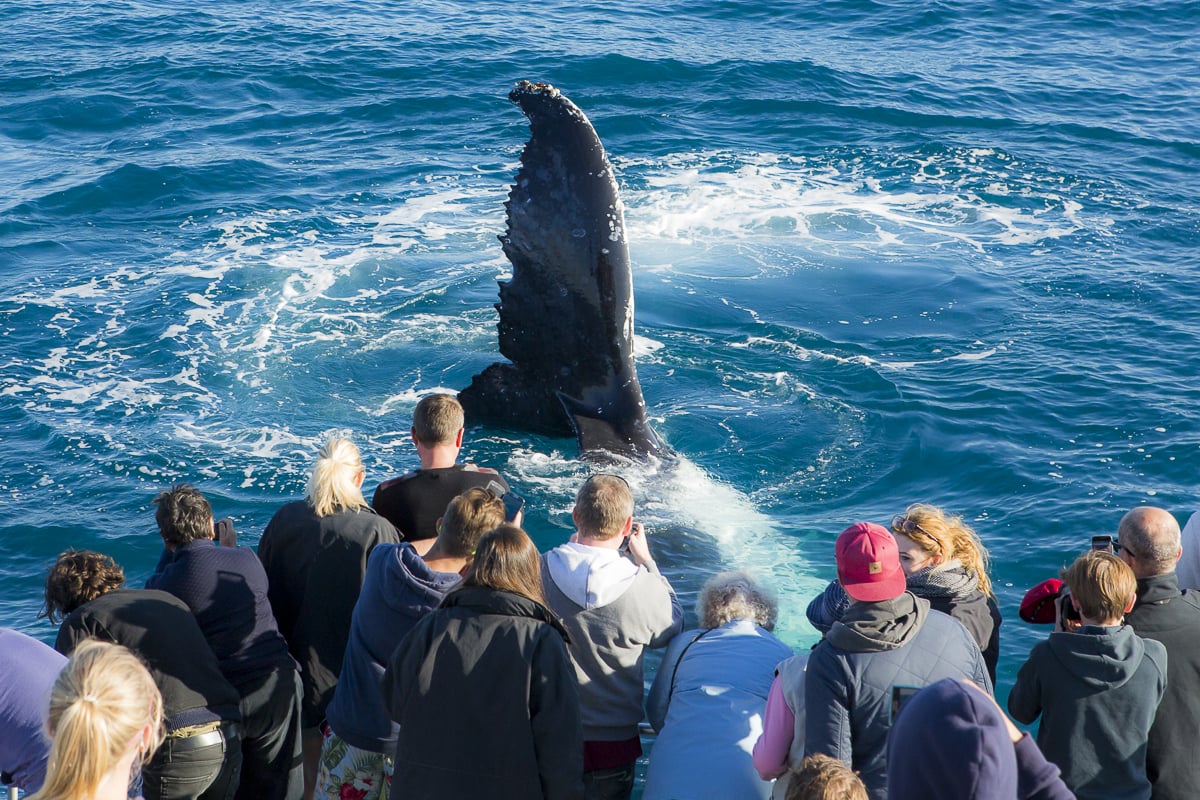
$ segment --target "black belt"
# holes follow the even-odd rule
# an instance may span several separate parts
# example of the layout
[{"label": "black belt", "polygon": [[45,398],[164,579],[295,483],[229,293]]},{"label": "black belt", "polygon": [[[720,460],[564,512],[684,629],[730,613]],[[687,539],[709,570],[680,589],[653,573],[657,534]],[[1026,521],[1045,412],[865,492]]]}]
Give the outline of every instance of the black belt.
[{"label": "black belt", "polygon": [[170,737],[171,748],[173,752],[177,752],[193,750],[220,744],[231,736],[237,734],[237,725],[229,724],[212,730],[190,736],[180,737]]}]

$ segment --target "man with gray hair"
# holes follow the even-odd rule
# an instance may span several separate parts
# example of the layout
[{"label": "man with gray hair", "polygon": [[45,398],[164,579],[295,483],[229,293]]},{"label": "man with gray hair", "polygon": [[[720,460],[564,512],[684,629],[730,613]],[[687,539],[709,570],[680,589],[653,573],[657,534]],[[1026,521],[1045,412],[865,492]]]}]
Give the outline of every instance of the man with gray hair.
[{"label": "man with gray hair", "polygon": [[1200,782],[1200,759],[1195,756],[1195,725],[1200,716],[1200,599],[1194,591],[1180,591],[1175,571],[1181,552],[1181,533],[1177,520],[1168,512],[1157,507],[1141,506],[1129,511],[1120,521],[1115,549],[1137,578],[1137,598],[1133,609],[1126,614],[1125,621],[1140,636],[1161,642],[1167,650],[1167,686],[1149,734],[1147,750],[1147,776],[1152,783],[1152,800],[1181,800],[1194,797]]}]

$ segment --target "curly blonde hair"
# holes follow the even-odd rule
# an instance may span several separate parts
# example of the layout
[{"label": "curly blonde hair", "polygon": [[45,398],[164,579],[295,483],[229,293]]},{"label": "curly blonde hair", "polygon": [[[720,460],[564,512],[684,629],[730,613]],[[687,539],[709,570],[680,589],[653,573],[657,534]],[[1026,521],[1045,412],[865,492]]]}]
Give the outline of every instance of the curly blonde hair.
[{"label": "curly blonde hair", "polygon": [[710,629],[719,627],[734,620],[748,619],[769,632],[773,630],[777,619],[778,605],[773,593],[758,584],[748,572],[738,570],[720,573],[709,579],[703,587],[697,602],[696,611],[702,627]]},{"label": "curly blonde hair", "polygon": [[994,597],[992,583],[988,575],[989,555],[976,532],[958,516],[949,515],[940,508],[925,503],[916,503],[908,507],[905,512],[893,519],[891,528],[894,534],[906,536],[918,546],[933,556],[941,556],[943,561],[958,560],[967,571],[978,579],[979,588],[989,597]]}]

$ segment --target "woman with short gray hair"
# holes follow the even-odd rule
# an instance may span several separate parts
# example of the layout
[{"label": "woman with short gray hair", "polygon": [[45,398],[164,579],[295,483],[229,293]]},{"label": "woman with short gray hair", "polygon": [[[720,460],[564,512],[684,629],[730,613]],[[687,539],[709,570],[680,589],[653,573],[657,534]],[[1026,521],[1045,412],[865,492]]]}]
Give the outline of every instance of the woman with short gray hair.
[{"label": "woman with short gray hair", "polygon": [[649,719],[659,736],[651,751],[644,800],[714,797],[770,797],[771,784],[759,778],[751,759],[751,747],[762,731],[762,715],[777,663],[792,656],[792,650],[772,634],[778,614],[775,596],[744,571],[719,573],[704,585],[695,609],[702,627],[681,633],[670,643],[651,689],[647,705]]}]

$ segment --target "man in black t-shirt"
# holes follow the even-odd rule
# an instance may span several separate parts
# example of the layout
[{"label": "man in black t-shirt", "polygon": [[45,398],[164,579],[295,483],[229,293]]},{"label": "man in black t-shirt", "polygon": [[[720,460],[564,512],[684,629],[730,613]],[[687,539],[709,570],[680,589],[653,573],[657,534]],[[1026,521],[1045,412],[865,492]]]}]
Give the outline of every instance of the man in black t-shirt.
[{"label": "man in black t-shirt", "polygon": [[449,394],[428,395],[420,401],[414,413],[411,435],[422,467],[403,476],[385,481],[376,488],[372,501],[373,509],[393,524],[422,556],[428,551],[437,536],[437,521],[453,498],[472,488],[488,489],[499,496],[509,492],[508,483],[496,470],[457,463],[464,435],[464,412],[457,399]]}]

